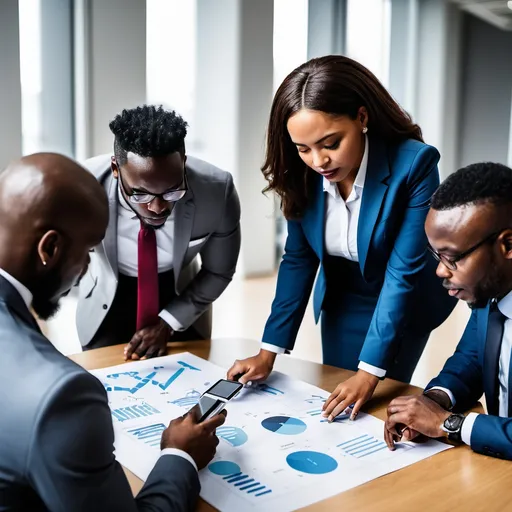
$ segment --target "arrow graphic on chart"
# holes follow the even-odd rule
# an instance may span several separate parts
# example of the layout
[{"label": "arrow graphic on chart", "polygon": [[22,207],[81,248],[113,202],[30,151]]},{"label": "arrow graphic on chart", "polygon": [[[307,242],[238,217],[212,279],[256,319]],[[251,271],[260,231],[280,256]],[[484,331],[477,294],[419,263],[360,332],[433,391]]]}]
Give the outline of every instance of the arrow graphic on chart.
[{"label": "arrow graphic on chart", "polygon": [[138,381],[136,385],[132,387],[114,386],[104,383],[105,389],[108,391],[126,391],[132,394],[137,392],[149,383],[160,388],[165,391],[187,368],[194,371],[201,371],[200,369],[182,361],[178,361],[178,363],[181,367],[164,383],[159,382],[155,377],[157,376],[159,370],[164,369],[164,366],[156,366],[152,372],[143,377],[139,376],[139,372],[126,372],[111,374],[106,377],[109,379],[116,379],[122,376],[127,376]]}]

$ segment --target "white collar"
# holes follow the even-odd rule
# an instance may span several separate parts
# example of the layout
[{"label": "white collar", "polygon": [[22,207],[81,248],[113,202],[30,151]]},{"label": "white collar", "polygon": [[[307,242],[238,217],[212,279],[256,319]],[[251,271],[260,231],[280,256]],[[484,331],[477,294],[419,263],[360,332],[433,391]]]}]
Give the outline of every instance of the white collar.
[{"label": "white collar", "polygon": [[25,303],[28,309],[30,308],[32,302],[33,296],[29,289],[15,278],[7,272],[0,267],[0,275],[6,279],[17,291],[20,295]]},{"label": "white collar", "polygon": [[511,291],[504,297],[497,304],[499,311],[509,319],[512,319],[512,291]]},{"label": "white collar", "polygon": [[[347,199],[347,202],[361,196],[364,187],[368,164],[369,144],[368,136],[365,133],[365,148],[359,169],[355,179],[351,193]],[[332,196],[335,197],[339,196],[339,192],[336,183],[332,183],[324,177],[323,180],[323,190]]]}]

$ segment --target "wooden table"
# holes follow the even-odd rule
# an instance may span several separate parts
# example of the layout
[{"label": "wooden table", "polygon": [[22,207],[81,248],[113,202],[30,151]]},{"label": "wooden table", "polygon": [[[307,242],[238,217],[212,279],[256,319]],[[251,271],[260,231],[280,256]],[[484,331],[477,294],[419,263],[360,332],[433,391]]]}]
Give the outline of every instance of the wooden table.
[{"label": "wooden table", "polygon": [[[357,512],[374,511],[384,512],[457,511],[471,512],[480,511],[501,511],[512,510],[512,472],[512,463],[476,454],[469,447],[461,446],[441,453],[399,471],[387,475],[308,507],[307,511],[352,510]],[[213,340],[171,344],[168,353],[172,354],[187,351],[228,369],[235,358],[240,359],[254,354],[258,348],[258,342],[241,339],[215,339]],[[330,391],[339,383],[354,373],[349,371],[296,359],[289,356],[281,356],[277,358],[275,369]],[[363,410],[384,420],[386,407],[391,398],[395,396],[420,393],[420,389],[396,381],[385,380],[378,384],[375,395]],[[112,366],[122,363],[123,346],[115,346],[90,351],[70,357],[88,370]],[[134,494],[141,488],[142,482],[126,470]],[[216,510],[201,499],[197,510],[202,512]]]}]

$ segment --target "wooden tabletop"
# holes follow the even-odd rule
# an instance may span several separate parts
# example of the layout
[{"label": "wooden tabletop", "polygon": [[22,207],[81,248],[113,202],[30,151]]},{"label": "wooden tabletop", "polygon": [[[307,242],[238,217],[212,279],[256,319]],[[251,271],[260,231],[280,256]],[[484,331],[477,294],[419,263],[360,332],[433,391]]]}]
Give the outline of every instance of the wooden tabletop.
[{"label": "wooden tabletop", "polygon": [[[399,471],[391,473],[304,509],[310,511],[331,511],[345,508],[359,512],[374,511],[384,512],[455,511],[471,512],[512,510],[512,489],[508,487],[512,481],[512,463],[477,454],[465,445],[443,452]],[[229,368],[235,358],[239,359],[253,355],[258,349],[258,342],[241,339],[215,339],[210,341],[201,341],[171,344],[168,353],[172,354],[187,351],[222,367]],[[336,385],[351,376],[353,372],[297,359],[290,356],[279,356],[276,362],[275,369],[332,392]],[[372,401],[366,404],[364,411],[384,420],[387,403],[395,396],[419,393],[421,389],[387,379],[379,383]],[[114,346],[70,356],[73,360],[89,370],[117,365],[123,362],[123,346]],[[126,470],[134,494],[140,490],[143,482]],[[201,499],[197,510],[203,512],[216,510]]]}]

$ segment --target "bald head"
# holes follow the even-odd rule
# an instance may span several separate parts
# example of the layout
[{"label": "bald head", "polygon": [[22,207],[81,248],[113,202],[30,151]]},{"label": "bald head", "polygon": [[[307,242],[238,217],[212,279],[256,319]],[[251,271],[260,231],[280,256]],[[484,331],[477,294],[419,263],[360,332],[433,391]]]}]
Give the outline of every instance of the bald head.
[{"label": "bald head", "polygon": [[0,231],[11,231],[13,227],[18,232],[21,225],[37,230],[44,226],[65,231],[74,230],[90,220],[89,215],[108,216],[108,207],[105,192],[93,176],[73,160],[61,155],[50,153],[39,153],[27,156],[9,165],[0,176],[0,213],[2,220]]},{"label": "bald head", "polygon": [[[0,266],[27,286],[34,293],[34,309],[37,305],[39,292],[43,301],[51,299],[55,304],[61,294],[67,291],[83,273],[89,261],[88,253],[91,247],[101,242],[108,222],[108,201],[104,190],[92,175],[74,161],[64,156],[51,153],[40,153],[30,155],[10,164],[0,175]],[[44,297],[43,286],[54,296]]]}]

